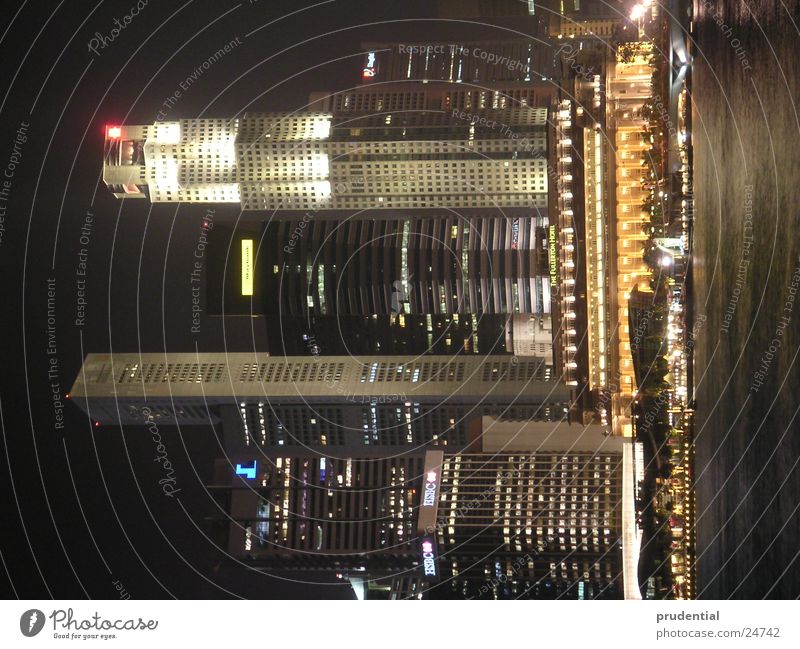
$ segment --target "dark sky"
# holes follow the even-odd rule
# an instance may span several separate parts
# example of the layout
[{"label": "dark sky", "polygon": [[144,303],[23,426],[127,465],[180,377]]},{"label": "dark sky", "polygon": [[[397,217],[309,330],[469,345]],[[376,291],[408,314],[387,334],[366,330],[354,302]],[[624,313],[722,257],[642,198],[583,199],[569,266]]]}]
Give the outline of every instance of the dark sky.
[{"label": "dark sky", "polygon": [[[185,3],[150,0],[114,38],[115,18],[123,24],[137,0],[105,2],[4,2],[0,12],[0,124],[0,214],[3,218],[0,245],[3,284],[2,419],[0,478],[3,511],[0,592],[7,597],[116,598],[115,579],[134,597],[348,597],[348,590],[278,581],[231,564],[204,539],[200,522],[210,507],[202,485],[220,451],[211,429],[189,428],[164,432],[183,492],[180,504],[160,493],[151,437],[141,428],[92,427],[77,408],[65,402],[63,428],[58,430],[50,383],[63,397],[88,352],[202,351],[264,349],[264,331],[252,331],[248,319],[221,325],[205,318],[200,335],[189,335],[191,296],[188,278],[205,208],[154,206],[116,201],[100,182],[104,125],[116,123],[152,123],[163,103],[196,68],[237,35],[242,43],[195,80],[166,117],[229,116],[248,110],[293,110],[305,105],[309,91],[341,89],[358,83],[361,41],[490,38],[505,33],[491,26],[434,20],[429,1],[378,2],[190,1]],[[80,249],[86,247],[85,325],[76,327]],[[48,328],[48,280],[54,280],[55,319]],[[216,208],[216,219],[236,219],[239,210]],[[87,47],[97,32],[107,40],[94,54]],[[80,242],[87,211],[93,218],[88,241]]]}]

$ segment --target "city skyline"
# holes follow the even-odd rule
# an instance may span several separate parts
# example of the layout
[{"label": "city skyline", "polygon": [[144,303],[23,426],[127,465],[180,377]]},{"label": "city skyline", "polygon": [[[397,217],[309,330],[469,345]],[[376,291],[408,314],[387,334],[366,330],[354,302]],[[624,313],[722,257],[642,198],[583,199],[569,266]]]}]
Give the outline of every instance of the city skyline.
[{"label": "city skyline", "polygon": [[[797,350],[796,295],[800,282],[796,241],[794,112],[800,86],[787,67],[799,45],[789,32],[799,1],[713,4],[696,0],[357,2],[152,3],[111,0],[95,7],[9,5],[0,47],[6,57],[0,166],[0,248],[8,276],[0,400],[6,527],[0,546],[0,584],[7,597],[35,602],[11,611],[12,634],[61,633],[51,608],[90,619],[79,600],[122,599],[135,608],[161,598],[276,600],[266,641],[278,643],[289,628],[333,644],[337,622],[324,624],[312,601],[283,618],[289,600],[400,600],[514,600],[538,600],[534,618],[503,621],[494,640],[510,639],[542,619],[541,640],[588,638],[591,625],[566,620],[571,600],[658,600],[671,611],[689,611],[693,600],[794,600],[798,594]],[[474,623],[443,615],[428,641],[495,621],[477,616]],[[675,619],[622,624],[618,637],[654,622],[660,638],[679,637]],[[734,619],[722,601],[720,621],[702,620],[716,634]],[[175,629],[165,609],[156,645]],[[754,604],[745,625],[769,625]],[[564,613],[550,618],[549,600],[564,600]],[[399,642],[394,618],[383,633]]]},{"label": "city skyline", "polygon": [[[565,79],[557,91],[532,78],[532,62],[553,61],[556,41],[471,43],[443,50],[435,44],[368,44],[361,87],[343,94],[311,92],[308,110],[290,114],[246,114],[241,118],[192,120],[106,127],[103,179],[115,199],[220,204],[238,201],[243,212],[257,208],[274,210],[262,230],[226,228],[226,256],[209,266],[227,277],[206,290],[215,314],[258,314],[282,332],[278,358],[251,362],[218,355],[129,358],[120,371],[114,357],[88,356],[70,395],[90,416],[115,423],[188,423],[217,420],[227,431],[226,450],[297,446],[323,454],[329,445],[349,455],[348,466],[369,446],[403,454],[429,447],[480,448],[478,417],[492,415],[524,422],[557,420],[596,424],[596,435],[642,440],[635,431],[636,390],[627,316],[631,289],[646,290],[651,270],[627,251],[647,236],[625,232],[646,222],[631,174],[643,145],[629,152],[629,139],[643,129],[642,107],[649,96],[648,46],[626,43],[603,62],[604,73]],[[562,593],[641,595],[631,584],[642,532],[626,538],[626,560],[604,571],[605,587],[590,586],[589,570],[572,570],[573,581]],[[463,345],[477,356],[460,359],[431,356],[434,314],[447,342],[460,316],[472,320]],[[386,356],[378,333],[362,323],[379,318],[395,332],[414,325],[414,315],[426,318],[427,345],[410,331],[392,335],[391,347],[403,347],[409,356]],[[499,352],[501,335],[510,358],[489,355],[476,336],[481,320],[505,314],[507,318],[490,350]],[[379,361],[351,356],[349,324],[366,335],[361,341]],[[298,327],[303,341],[298,357],[286,356],[284,329]],[[335,327],[348,357],[331,356],[331,344],[316,332]],[[554,586],[557,573],[568,575],[564,562],[537,577]],[[617,230],[618,259],[607,259],[609,231]],[[466,74],[486,90],[453,90]],[[602,129],[616,122],[616,151],[601,136]],[[648,454],[641,447],[626,459],[631,467]],[[527,57],[525,65],[508,66],[512,54]],[[609,586],[620,579],[625,565],[626,589]],[[516,266],[519,278],[496,281]],[[209,236],[209,261],[222,255],[215,248]],[[590,294],[584,306],[576,292],[582,289]],[[449,353],[460,354],[458,333]],[[485,64],[468,65],[486,51]],[[408,213],[399,222],[383,214]],[[200,395],[183,387],[204,385]],[[169,403],[157,397],[168,386]],[[625,59],[619,51],[640,47]],[[493,74],[496,65],[506,66],[507,73]],[[481,369],[485,386],[474,383]],[[620,205],[610,216],[606,204]],[[604,296],[616,284],[617,296]],[[407,81],[422,69],[423,78]],[[231,446],[230,436],[245,442]]]}]

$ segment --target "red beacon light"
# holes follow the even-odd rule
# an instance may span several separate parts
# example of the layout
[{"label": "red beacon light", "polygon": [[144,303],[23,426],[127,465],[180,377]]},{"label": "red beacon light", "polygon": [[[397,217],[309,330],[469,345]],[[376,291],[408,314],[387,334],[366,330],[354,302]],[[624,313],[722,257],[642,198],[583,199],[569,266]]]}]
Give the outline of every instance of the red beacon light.
[{"label": "red beacon light", "polygon": [[117,126],[108,127],[106,132],[108,138],[113,139],[117,139],[121,137],[121,127]]}]

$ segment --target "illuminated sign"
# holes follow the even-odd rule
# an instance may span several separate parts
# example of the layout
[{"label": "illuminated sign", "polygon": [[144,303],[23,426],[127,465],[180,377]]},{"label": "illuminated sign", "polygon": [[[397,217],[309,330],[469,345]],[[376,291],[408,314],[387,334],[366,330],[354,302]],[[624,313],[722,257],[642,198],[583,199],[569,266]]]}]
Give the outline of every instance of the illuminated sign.
[{"label": "illuminated sign", "polygon": [[244,466],[238,463],[236,464],[235,473],[246,478],[251,480],[256,478],[256,462],[254,459],[252,462],[252,466]]},{"label": "illuminated sign", "polygon": [[519,227],[519,218],[514,218],[512,221],[512,225],[511,229],[512,233],[512,238],[511,249],[518,249]]},{"label": "illuminated sign", "polygon": [[252,296],[253,294],[253,239],[243,239],[241,242],[241,294],[244,296]]},{"label": "illuminated sign", "polygon": [[437,528],[436,520],[438,505],[438,499],[442,466],[445,454],[441,451],[428,451],[425,456],[424,470],[422,476],[422,492],[419,504],[419,512],[417,522],[417,530],[420,534],[429,535]]},{"label": "illuminated sign", "polygon": [[367,61],[365,66],[363,69],[363,78],[369,78],[376,76],[376,56],[375,52],[369,52],[367,56]]},{"label": "illuminated sign", "polygon": [[437,474],[434,470],[427,473],[425,485],[422,504],[423,507],[430,507],[436,505],[437,478]]},{"label": "illuminated sign", "polygon": [[558,269],[556,231],[556,225],[550,225],[549,230],[549,262],[550,282],[551,286],[556,286],[557,282]]},{"label": "illuminated sign", "polygon": [[435,541],[431,538],[422,538],[421,545],[421,550],[423,574],[429,577],[438,577],[438,574],[436,562],[436,548]]}]

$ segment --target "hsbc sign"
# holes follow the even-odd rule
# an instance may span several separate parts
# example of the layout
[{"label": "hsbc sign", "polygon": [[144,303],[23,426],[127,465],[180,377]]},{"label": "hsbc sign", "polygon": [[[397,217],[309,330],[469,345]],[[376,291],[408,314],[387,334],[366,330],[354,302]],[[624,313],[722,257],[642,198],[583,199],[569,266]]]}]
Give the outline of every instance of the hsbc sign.
[{"label": "hsbc sign", "polygon": [[420,548],[421,566],[424,576],[433,579],[438,579],[437,548],[435,533],[438,503],[444,455],[443,451],[428,451],[425,455],[424,468],[422,478],[422,491],[419,503],[417,526],[420,542]]},{"label": "hsbc sign", "polygon": [[437,493],[438,481],[438,476],[436,471],[429,471],[426,475],[426,479],[424,488],[422,504],[423,507],[430,507],[435,506]]},{"label": "hsbc sign", "polygon": [[438,576],[436,561],[436,548],[434,540],[430,538],[423,538],[421,543],[422,557],[422,565],[424,576],[434,577]]}]

